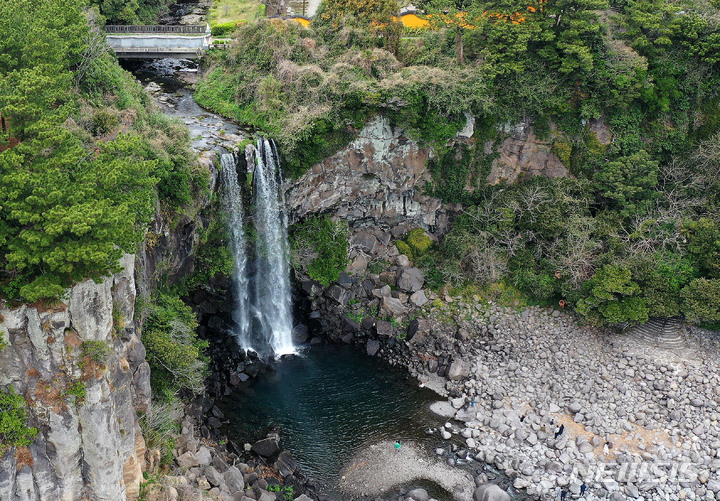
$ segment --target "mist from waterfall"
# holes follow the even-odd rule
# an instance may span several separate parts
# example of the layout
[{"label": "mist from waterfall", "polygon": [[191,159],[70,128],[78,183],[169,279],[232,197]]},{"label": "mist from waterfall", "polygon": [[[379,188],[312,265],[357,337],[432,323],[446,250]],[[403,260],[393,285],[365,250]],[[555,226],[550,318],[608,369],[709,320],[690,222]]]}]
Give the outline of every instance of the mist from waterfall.
[{"label": "mist from waterfall", "polygon": [[248,169],[252,182],[252,195],[254,210],[254,261],[249,261],[249,247],[244,228],[245,218],[242,203],[242,192],[236,169],[235,160],[232,155],[233,166],[229,169],[233,174],[223,174],[223,180],[226,184],[228,219],[230,227],[231,249],[234,259],[233,282],[234,309],[233,317],[237,325],[235,335],[240,347],[263,354],[270,352],[276,356],[296,352],[292,340],[292,314],[290,284],[288,225],[284,199],[281,188],[281,173],[277,153],[271,140],[260,138],[255,148],[247,151]]}]

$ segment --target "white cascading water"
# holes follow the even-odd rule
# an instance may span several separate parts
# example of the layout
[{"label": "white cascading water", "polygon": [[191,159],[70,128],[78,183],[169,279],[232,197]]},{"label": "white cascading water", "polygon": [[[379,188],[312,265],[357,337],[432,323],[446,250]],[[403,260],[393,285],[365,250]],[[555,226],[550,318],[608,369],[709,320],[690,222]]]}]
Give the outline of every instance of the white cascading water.
[{"label": "white cascading water", "polygon": [[295,351],[292,341],[292,317],[289,272],[289,247],[287,227],[287,217],[284,210],[284,198],[281,193],[280,185],[281,175],[275,149],[268,139],[260,138],[257,143],[254,180],[255,224],[257,238],[256,245],[257,266],[253,282],[254,290],[254,313],[262,328],[265,340],[276,355],[290,354]]},{"label": "white cascading water", "polygon": [[[230,228],[231,247],[234,257],[234,268],[233,277],[235,306],[233,317],[238,326],[236,334],[237,341],[243,349],[255,351],[261,354],[271,351],[275,356],[294,353],[295,349],[292,342],[292,316],[289,272],[289,246],[287,232],[287,217],[284,211],[284,198],[280,190],[281,175],[274,147],[269,140],[260,138],[252,156],[248,155],[248,161],[254,163],[253,194],[255,209],[255,266],[249,266],[247,244],[243,228],[244,218],[241,191],[235,167],[235,158],[231,155],[222,155],[221,160],[227,200],[226,204]],[[233,163],[226,169],[225,161]]]},{"label": "white cascading water", "polygon": [[250,319],[249,284],[247,269],[247,247],[244,228],[245,219],[241,192],[236,169],[236,157],[232,154],[223,154],[220,159],[222,170],[221,174],[225,190],[224,203],[228,221],[231,253],[233,257],[233,268],[232,277],[234,306],[233,311],[233,319],[237,325],[237,330],[233,333],[241,347],[246,350],[253,349],[249,344]]}]

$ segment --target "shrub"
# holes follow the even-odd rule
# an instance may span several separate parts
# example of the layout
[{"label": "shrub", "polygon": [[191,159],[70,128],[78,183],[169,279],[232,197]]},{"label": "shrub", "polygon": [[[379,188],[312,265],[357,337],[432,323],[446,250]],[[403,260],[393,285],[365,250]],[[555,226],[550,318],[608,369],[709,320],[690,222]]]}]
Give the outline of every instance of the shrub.
[{"label": "shrub", "polygon": [[157,397],[162,400],[170,400],[181,389],[197,394],[204,390],[204,381],[207,371],[207,359],[203,353],[208,343],[198,338],[195,330],[198,326],[194,313],[178,296],[167,291],[159,291],[145,306],[148,315],[142,333],[142,339],[147,350],[147,357],[151,367],[151,384]]},{"label": "shrub", "polygon": [[414,259],[412,250],[410,247],[407,243],[401,240],[400,240],[395,243],[395,244],[397,248],[400,253],[406,255],[412,262]]},{"label": "shrub", "polygon": [[86,384],[81,381],[77,381],[68,386],[64,392],[64,396],[71,396],[75,397],[75,403],[82,406],[85,400],[86,392]]},{"label": "shrub", "polygon": [[37,428],[28,427],[27,405],[25,399],[20,395],[16,394],[14,388],[10,387],[5,390],[0,390],[0,458],[9,447],[27,446],[31,444],[38,432]]},{"label": "shrub", "polygon": [[106,364],[112,352],[112,348],[104,341],[88,340],[90,341],[84,341],[81,345],[81,358],[89,357],[95,364],[102,365]]},{"label": "shrub", "polygon": [[166,402],[155,402],[145,414],[141,416],[139,423],[142,430],[143,437],[147,444],[148,449],[159,449],[161,452],[161,463],[167,465],[171,464],[174,459],[173,453],[175,444],[175,435],[179,432],[178,420],[182,415],[181,403],[178,399],[173,398]]},{"label": "shrub", "polygon": [[311,278],[326,286],[338,279],[340,273],[345,270],[348,262],[348,249],[347,230],[345,224],[341,222],[335,222],[328,216],[320,216],[318,217],[310,217],[295,225],[291,235],[292,261],[295,268],[304,272]]},{"label": "shrub", "polygon": [[426,253],[431,247],[433,243],[429,236],[421,228],[417,228],[410,231],[405,238],[405,240],[412,251],[414,256],[420,257]]},{"label": "shrub", "polygon": [[211,27],[211,32],[212,36],[217,37],[224,37],[231,36],[240,24],[244,24],[244,21],[229,21],[231,22],[220,23],[215,25]]}]

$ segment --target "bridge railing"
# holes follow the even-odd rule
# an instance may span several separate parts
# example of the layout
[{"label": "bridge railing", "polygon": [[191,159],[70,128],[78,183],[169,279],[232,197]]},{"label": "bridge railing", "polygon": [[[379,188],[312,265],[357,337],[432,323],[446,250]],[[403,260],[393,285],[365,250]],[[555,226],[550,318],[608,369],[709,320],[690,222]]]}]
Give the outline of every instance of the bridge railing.
[{"label": "bridge railing", "polygon": [[172,33],[195,34],[205,34],[207,31],[207,25],[105,25],[105,33],[117,34],[121,34],[125,33],[129,34],[142,33]]}]

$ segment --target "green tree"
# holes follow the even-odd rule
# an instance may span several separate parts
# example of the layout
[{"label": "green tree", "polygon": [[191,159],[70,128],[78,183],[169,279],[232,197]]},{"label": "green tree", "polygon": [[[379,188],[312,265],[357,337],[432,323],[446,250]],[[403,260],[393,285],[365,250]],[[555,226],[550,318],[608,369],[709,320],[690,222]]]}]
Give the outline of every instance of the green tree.
[{"label": "green tree", "polygon": [[691,256],[695,259],[703,274],[713,278],[720,278],[720,225],[716,219],[706,218],[699,218],[701,219],[687,221],[683,223],[682,232],[687,244],[687,249]]},{"label": "green tree", "polygon": [[640,296],[641,290],[640,286],[632,280],[631,270],[622,265],[605,265],[602,269],[598,270],[594,276],[583,285],[585,296],[576,303],[576,310],[580,313],[596,323],[605,322],[611,324],[618,324],[624,322],[641,323],[648,320],[648,309],[645,299]]},{"label": "green tree", "polygon": [[720,322],[720,279],[713,279],[699,278],[692,282],[682,290],[682,296],[684,303],[684,312],[687,318],[690,322],[697,323],[705,322],[712,323],[716,323]]},{"label": "green tree", "polygon": [[100,12],[107,18],[108,24],[155,24],[160,16],[168,12],[168,6],[173,2],[170,0],[90,0],[90,3],[96,5],[100,8]]},{"label": "green tree", "polygon": [[654,190],[658,181],[658,162],[652,159],[646,151],[642,150],[636,153],[605,164],[594,176],[595,188],[599,195],[601,203],[605,206],[615,210],[625,218],[644,212],[650,207],[651,202],[659,197],[660,193]]},{"label": "green tree", "polygon": [[595,67],[595,57],[594,53],[602,40],[602,33],[603,27],[598,18],[597,11],[608,8],[607,0],[549,0],[541,4],[541,9],[546,21],[546,39],[551,43],[543,43],[538,52],[558,68],[558,71],[564,74],[582,74],[586,75]]}]

